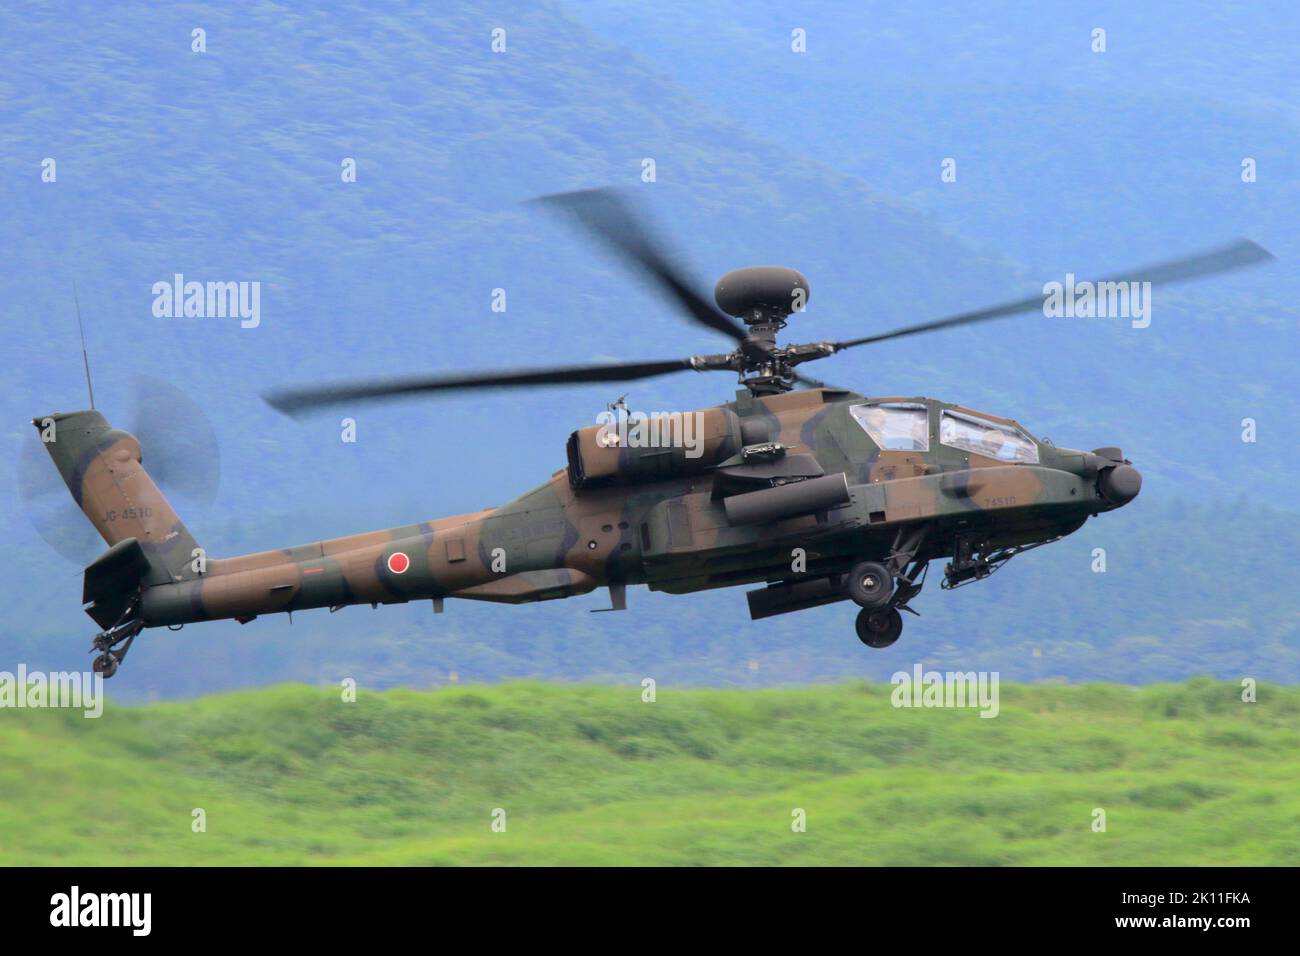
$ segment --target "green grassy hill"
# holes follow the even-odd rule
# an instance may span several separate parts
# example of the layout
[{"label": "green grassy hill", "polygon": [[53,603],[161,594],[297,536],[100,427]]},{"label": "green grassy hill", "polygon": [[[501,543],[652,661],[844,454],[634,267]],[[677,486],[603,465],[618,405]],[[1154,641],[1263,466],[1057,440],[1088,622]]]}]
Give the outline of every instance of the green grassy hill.
[{"label": "green grassy hill", "polygon": [[[1134,689],[1109,686],[1003,686],[1000,716],[982,720],[974,710],[895,710],[886,685],[849,684],[790,690],[732,691],[659,689],[656,703],[642,703],[640,688],[515,684],[424,692],[361,693],[353,704],[333,690],[291,686],[141,707],[109,706],[98,721],[67,711],[0,711],[0,861],[11,864],[1112,864],[1295,864],[1300,861],[1300,760],[1293,745],[1300,716],[1300,688],[1261,687],[1257,704],[1243,704],[1236,684],[1199,681]],[[1096,806],[1107,811],[1107,833],[1089,827]],[[806,810],[807,832],[791,832],[793,809]],[[207,832],[191,832],[192,809],[205,810]],[[494,807],[506,810],[506,832],[490,830]]]}]

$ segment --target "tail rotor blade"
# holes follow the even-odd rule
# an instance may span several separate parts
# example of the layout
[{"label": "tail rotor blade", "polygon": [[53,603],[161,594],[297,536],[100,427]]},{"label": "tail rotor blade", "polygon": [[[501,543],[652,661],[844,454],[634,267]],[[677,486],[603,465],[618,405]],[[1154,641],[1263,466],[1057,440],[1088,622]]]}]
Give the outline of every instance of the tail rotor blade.
[{"label": "tail rotor blade", "polygon": [[215,431],[202,407],[179,388],[158,380],[142,377],[135,382],[134,407],[129,429],[140,442],[143,464],[165,495],[179,497],[185,506],[207,509],[215,501],[220,483],[220,453]]},{"label": "tail rotor blade", "polygon": [[[180,389],[162,382],[143,378],[136,384],[134,419],[123,426],[140,441],[142,460],[150,475],[169,498],[179,498],[181,507],[204,510],[214,503],[220,479],[220,456],[215,432],[203,409]],[[107,547],[64,485],[35,428],[24,435],[17,462],[17,481],[20,498],[32,527],[53,549],[76,564],[86,565]]]},{"label": "tail rotor blade", "polygon": [[53,549],[71,562],[82,565],[88,564],[104,548],[104,544],[73,499],[35,429],[27,428],[22,436],[17,465],[18,492],[24,513],[33,529]]}]

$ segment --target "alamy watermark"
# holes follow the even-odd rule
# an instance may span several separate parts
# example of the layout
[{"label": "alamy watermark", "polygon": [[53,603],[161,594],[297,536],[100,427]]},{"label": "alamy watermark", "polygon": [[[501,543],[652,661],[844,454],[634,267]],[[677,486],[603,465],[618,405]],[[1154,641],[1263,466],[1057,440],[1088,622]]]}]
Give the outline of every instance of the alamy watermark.
[{"label": "alamy watermark", "polygon": [[1129,318],[1133,328],[1147,328],[1151,321],[1151,282],[1125,281],[1077,282],[1074,273],[1066,273],[1065,283],[1053,281],[1043,284],[1043,315],[1049,318]]},{"label": "alamy watermark", "polygon": [[56,893],[51,898],[50,925],[54,927],[115,927],[130,928],[134,937],[150,936],[152,894],[148,892],[96,893],[82,892],[79,886],[73,885],[68,893]]},{"label": "alamy watermark", "polygon": [[899,671],[891,675],[890,683],[895,686],[891,694],[891,704],[897,708],[980,708],[980,718],[993,718],[999,714],[999,672],[952,672],[924,671],[919,662],[911,672]]},{"label": "alamy watermark", "polygon": [[0,671],[0,709],[49,708],[83,709],[85,718],[92,719],[102,716],[104,700],[102,675],[91,672],[52,672],[28,671],[25,664],[19,664],[17,674],[7,671]]},{"label": "alamy watermark", "polygon": [[257,328],[260,324],[260,281],[186,281],[183,274],[175,273],[171,281],[156,281],[152,287],[153,300],[152,313],[157,318],[239,318],[241,327],[247,329]]},{"label": "alamy watermark", "polygon": [[597,423],[601,425],[596,436],[596,443],[603,448],[665,448],[680,447],[685,449],[685,456],[690,459],[702,457],[704,450],[704,413],[699,411],[689,412],[647,413],[630,411],[620,404],[597,415]]}]

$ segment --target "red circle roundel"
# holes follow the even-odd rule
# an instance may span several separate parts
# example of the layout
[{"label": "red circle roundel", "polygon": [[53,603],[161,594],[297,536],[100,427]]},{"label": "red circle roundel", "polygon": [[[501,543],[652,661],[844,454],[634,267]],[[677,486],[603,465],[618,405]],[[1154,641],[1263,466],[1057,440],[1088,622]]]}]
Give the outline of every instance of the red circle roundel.
[{"label": "red circle roundel", "polygon": [[399,551],[391,554],[387,560],[387,566],[390,572],[397,574],[402,574],[410,567],[410,561],[408,557],[405,553]]}]

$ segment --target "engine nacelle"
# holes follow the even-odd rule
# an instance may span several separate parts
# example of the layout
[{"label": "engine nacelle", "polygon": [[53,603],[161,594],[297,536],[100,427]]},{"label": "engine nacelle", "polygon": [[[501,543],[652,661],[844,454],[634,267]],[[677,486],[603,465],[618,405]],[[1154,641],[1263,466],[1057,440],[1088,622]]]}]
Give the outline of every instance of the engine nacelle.
[{"label": "engine nacelle", "polygon": [[576,490],[656,481],[699,474],[736,455],[744,445],[740,418],[727,408],[712,408],[707,410],[646,415],[617,411],[608,413],[601,424],[579,429],[570,435],[567,446],[569,484]]}]

